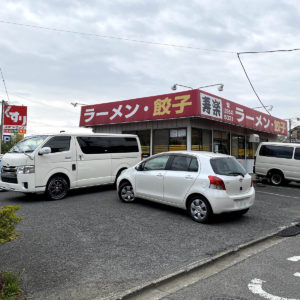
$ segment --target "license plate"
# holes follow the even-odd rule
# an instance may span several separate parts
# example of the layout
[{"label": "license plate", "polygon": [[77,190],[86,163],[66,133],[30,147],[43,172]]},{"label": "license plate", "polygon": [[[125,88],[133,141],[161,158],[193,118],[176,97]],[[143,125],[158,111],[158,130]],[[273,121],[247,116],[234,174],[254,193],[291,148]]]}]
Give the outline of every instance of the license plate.
[{"label": "license plate", "polygon": [[238,208],[246,208],[244,207],[248,206],[249,200],[247,199],[239,199],[241,200],[236,200],[235,202],[235,206]]}]

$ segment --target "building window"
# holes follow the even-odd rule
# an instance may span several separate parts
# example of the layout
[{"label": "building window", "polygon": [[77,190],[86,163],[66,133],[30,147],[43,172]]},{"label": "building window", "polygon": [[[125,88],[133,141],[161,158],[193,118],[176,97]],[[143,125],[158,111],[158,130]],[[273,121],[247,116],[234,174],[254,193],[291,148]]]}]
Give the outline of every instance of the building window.
[{"label": "building window", "polygon": [[229,133],[224,132],[220,131],[214,131],[213,134],[213,151],[217,153],[230,154],[229,149],[230,151],[229,142],[230,142]]},{"label": "building window", "polygon": [[249,141],[250,137],[248,136],[247,135],[246,144],[246,158],[249,159],[253,159],[254,157],[259,144],[258,142],[251,142]]},{"label": "building window", "polygon": [[186,129],[170,129],[169,138],[169,151],[187,150],[187,142],[186,133]]},{"label": "building window", "polygon": [[165,152],[169,150],[169,130],[167,129],[164,129],[160,130],[155,130],[153,133],[153,154],[156,154],[161,152]]},{"label": "building window", "polygon": [[239,159],[245,159],[245,137],[243,136],[232,135],[231,146],[231,155],[234,156]]},{"label": "building window", "polygon": [[134,134],[138,136],[141,144],[142,154],[143,158],[145,158],[150,156],[150,130],[142,130],[138,131],[123,131],[123,133],[130,134]]},{"label": "building window", "polygon": [[186,129],[162,129],[158,130],[153,131],[153,154],[156,154],[162,152],[171,151],[182,150],[186,150],[187,148],[187,144]]},{"label": "building window", "polygon": [[192,128],[192,135],[191,142],[192,140],[192,145],[191,149],[194,151],[212,151],[212,131],[210,130],[200,129]]}]

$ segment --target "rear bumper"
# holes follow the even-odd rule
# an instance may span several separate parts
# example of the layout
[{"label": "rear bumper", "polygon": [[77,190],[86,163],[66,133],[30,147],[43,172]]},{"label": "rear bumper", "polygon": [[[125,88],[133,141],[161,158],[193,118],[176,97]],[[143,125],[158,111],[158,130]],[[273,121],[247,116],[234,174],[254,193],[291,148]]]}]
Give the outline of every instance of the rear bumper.
[{"label": "rear bumper", "polygon": [[215,190],[214,189],[213,194],[215,194],[208,199],[212,207],[213,212],[214,214],[218,214],[227,212],[231,212],[243,210],[249,208],[254,204],[255,198],[255,190],[252,186],[249,191],[246,194],[240,195],[229,196],[226,192],[226,191]]}]

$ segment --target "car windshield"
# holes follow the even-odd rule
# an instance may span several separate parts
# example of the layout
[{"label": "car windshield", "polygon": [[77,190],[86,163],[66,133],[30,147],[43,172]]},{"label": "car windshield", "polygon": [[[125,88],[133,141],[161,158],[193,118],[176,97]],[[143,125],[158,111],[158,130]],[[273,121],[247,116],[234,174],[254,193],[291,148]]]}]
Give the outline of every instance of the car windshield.
[{"label": "car windshield", "polygon": [[210,160],[213,170],[216,174],[230,176],[239,176],[237,175],[245,176],[247,173],[243,166],[233,157],[217,157],[219,158],[214,158]]},{"label": "car windshield", "polygon": [[41,143],[45,141],[45,139],[49,136],[43,135],[38,135],[40,136],[35,136],[26,138],[21,141],[15,145],[15,146],[10,149],[9,153],[22,153],[27,152],[25,153],[32,152],[37,148],[37,147],[41,145]]}]

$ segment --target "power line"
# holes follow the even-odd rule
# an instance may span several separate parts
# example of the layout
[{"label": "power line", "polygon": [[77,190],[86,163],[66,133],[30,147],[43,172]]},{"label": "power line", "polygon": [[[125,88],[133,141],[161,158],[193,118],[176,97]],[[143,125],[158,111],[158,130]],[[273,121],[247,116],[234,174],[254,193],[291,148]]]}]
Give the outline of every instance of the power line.
[{"label": "power line", "polygon": [[[126,41],[145,44],[151,45],[172,47],[177,48],[186,49],[190,49],[209,52],[221,53],[236,54],[249,83],[253,91],[261,104],[268,114],[271,115],[262,101],[258,95],[251,81],[241,60],[240,55],[249,54],[276,53],[274,52],[286,52],[299,51],[300,48],[288,49],[267,50],[263,51],[246,51],[242,52],[222,50],[210,49],[182,45],[163,43],[141,40],[128,38],[108,35],[102,35],[93,33],[89,33],[76,31],[61,29],[49,27],[13,22],[6,21],[4,20],[0,20],[0,23],[37,29],[41,29],[50,31],[67,33],[100,38],[111,39]],[[8,95],[5,84],[4,79],[2,73],[2,76],[7,96],[8,98]]]},{"label": "power line", "polygon": [[236,53],[240,55],[243,54],[255,54],[270,53],[281,52],[285,52],[300,51],[300,48],[296,48],[292,49],[285,49],[273,50],[257,51],[253,51],[241,52]]},{"label": "power line", "polygon": [[2,71],[1,67],[0,70],[2,78],[3,83],[7,97],[8,101],[10,101],[8,93],[6,86],[6,85]]},{"label": "power line", "polygon": [[164,43],[148,41],[128,38],[108,35],[101,35],[99,34],[82,32],[69,30],[55,28],[36,25],[32,25],[20,23],[12,22],[1,20],[0,19],[0,23],[26,27],[31,28],[40,29],[58,32],[68,33],[81,35],[86,36],[91,36],[100,38],[111,39],[127,41],[152,45],[163,46],[179,48],[188,49],[198,50],[203,51],[210,52],[227,53],[234,54],[237,52],[223,50],[209,49],[190,46],[173,44]]},{"label": "power line", "polygon": [[266,107],[261,100],[256,91],[254,88],[254,87],[250,79],[242,62],[240,58],[239,53],[237,53],[237,56],[244,72],[249,82],[251,87],[252,87],[252,89],[257,97],[259,101],[268,114],[271,115],[269,111],[268,111]]}]

